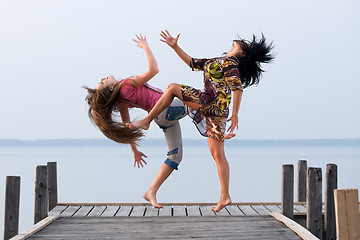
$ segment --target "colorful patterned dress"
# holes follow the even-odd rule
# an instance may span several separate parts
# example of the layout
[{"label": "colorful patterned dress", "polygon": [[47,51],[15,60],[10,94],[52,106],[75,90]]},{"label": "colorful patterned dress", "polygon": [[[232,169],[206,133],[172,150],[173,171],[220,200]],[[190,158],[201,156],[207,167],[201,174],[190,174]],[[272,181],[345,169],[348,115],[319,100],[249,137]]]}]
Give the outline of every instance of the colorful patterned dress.
[{"label": "colorful patterned dress", "polygon": [[188,101],[201,105],[199,110],[196,111],[189,109],[189,115],[201,134],[206,137],[210,137],[222,142],[224,141],[224,136],[226,128],[226,123],[229,113],[229,107],[231,100],[231,91],[238,90],[243,90],[238,69],[238,60],[234,57],[217,57],[219,58],[205,59],[192,59],[190,65],[193,70],[204,71],[204,90],[202,91],[185,85],[181,85],[181,93],[184,101]]}]

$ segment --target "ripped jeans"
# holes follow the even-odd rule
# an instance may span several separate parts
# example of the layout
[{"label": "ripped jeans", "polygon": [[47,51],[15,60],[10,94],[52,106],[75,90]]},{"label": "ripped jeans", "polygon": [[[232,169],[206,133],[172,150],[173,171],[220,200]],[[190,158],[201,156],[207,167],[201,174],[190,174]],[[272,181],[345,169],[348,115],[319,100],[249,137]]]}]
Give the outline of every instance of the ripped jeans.
[{"label": "ripped jeans", "polygon": [[187,108],[186,108],[181,100],[175,98],[172,102],[170,106],[158,115],[154,120],[162,130],[163,130],[168,147],[169,150],[167,154],[167,158],[164,163],[173,168],[178,170],[178,166],[181,162],[183,153],[182,148],[182,138],[180,125],[179,120],[188,114]]}]

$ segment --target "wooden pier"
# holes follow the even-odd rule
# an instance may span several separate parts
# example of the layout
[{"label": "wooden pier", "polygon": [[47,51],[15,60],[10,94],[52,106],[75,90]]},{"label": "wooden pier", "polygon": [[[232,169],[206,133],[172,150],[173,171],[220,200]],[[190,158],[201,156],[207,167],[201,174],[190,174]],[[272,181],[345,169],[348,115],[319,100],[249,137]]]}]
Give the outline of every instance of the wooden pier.
[{"label": "wooden pier", "polygon": [[328,164],[326,169],[324,202],[322,202],[322,172],[321,168],[306,167],[306,161],[300,160],[298,166],[298,202],[294,202],[294,168],[291,164],[283,165],[281,202],[275,203],[234,203],[217,212],[211,211],[211,207],[217,203],[165,203],[161,209],[157,209],[148,204],[142,203],[58,203],[57,198],[56,163],[49,163],[45,166],[38,166],[36,170],[34,226],[18,235],[19,189],[20,177],[7,177],[4,240],[41,239],[45,240],[58,239],[84,239],[88,240],[97,239],[220,239],[334,239],[343,239],[356,240],[360,239],[360,219],[358,193],[357,189],[337,190],[337,166],[333,164]]},{"label": "wooden pier", "polygon": [[[48,217],[44,219],[25,232],[16,236],[11,240],[30,239],[84,239],[88,240],[95,239],[191,239],[195,238],[204,239],[317,239],[307,230],[293,221],[283,216],[280,212],[281,203],[236,203],[228,206],[216,213],[210,210],[216,203],[192,203],[164,204],[164,208],[156,209],[146,204],[59,204],[50,212]],[[301,215],[306,214],[306,205],[302,203],[294,203],[294,215]]]}]

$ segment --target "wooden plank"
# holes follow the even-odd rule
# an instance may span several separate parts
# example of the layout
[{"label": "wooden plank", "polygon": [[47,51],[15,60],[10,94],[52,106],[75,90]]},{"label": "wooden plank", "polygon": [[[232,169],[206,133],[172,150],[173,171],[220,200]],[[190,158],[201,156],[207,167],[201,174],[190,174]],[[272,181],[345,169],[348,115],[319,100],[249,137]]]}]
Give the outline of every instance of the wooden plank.
[{"label": "wooden plank", "polygon": [[79,210],[81,206],[68,206],[70,207],[66,208],[66,210],[64,210],[61,214],[62,217],[72,217],[76,212],[77,211]]},{"label": "wooden plank", "polygon": [[140,217],[118,218],[60,218],[44,229],[31,237],[31,240],[49,239],[74,239],[78,240],[99,239],[163,239],[171,240],[176,239],[224,239],[228,240],[243,239],[273,239],[282,240],[284,239],[299,240],[299,236],[280,222],[270,216],[247,217],[243,216],[223,217]]},{"label": "wooden plank", "polygon": [[294,210],[300,213],[307,213],[307,209],[305,205],[294,205]]},{"label": "wooden plank", "polygon": [[269,210],[269,212],[281,212],[281,207],[280,207],[277,205],[264,205],[265,208]]},{"label": "wooden plank", "polygon": [[35,224],[48,216],[48,197],[47,176],[47,166],[37,166],[36,169],[35,193],[35,199],[34,220],[34,224]]},{"label": "wooden plank", "polygon": [[102,214],[101,213],[101,217],[114,217],[117,212],[119,211],[120,207],[121,206],[117,206],[111,205],[110,206],[106,206],[106,208]]},{"label": "wooden plank", "polygon": [[230,216],[230,214],[227,210],[225,206],[224,208],[217,212],[215,212],[216,216]]},{"label": "wooden plank", "polygon": [[47,165],[47,174],[48,194],[48,198],[49,196],[48,203],[48,210],[50,211],[56,206],[58,202],[57,185],[57,163],[55,162],[48,162]]},{"label": "wooden plank", "polygon": [[91,210],[87,216],[88,217],[97,217],[101,216],[101,214],[105,211],[106,207],[107,206],[94,206]]},{"label": "wooden plank", "polygon": [[133,206],[120,206],[120,208],[118,212],[117,212],[115,216],[129,216],[133,208]]},{"label": "wooden plank", "polygon": [[173,216],[187,216],[186,210],[186,206],[184,205],[181,206],[175,205],[173,207]]},{"label": "wooden plank", "polygon": [[322,213],[322,173],[321,168],[308,168],[307,179],[307,193],[308,191],[307,198],[307,229],[320,239],[322,239],[323,226]]},{"label": "wooden plank", "polygon": [[13,237],[18,234],[19,224],[19,218],[20,196],[20,188],[21,178],[18,176],[7,176],[6,179],[5,203],[5,207],[4,228],[4,240],[7,240]]},{"label": "wooden plank", "polygon": [[282,165],[282,185],[281,210],[282,214],[292,219],[294,218],[293,215],[293,205],[294,199],[293,195],[294,189],[294,167],[291,163],[286,165]]},{"label": "wooden plank", "polygon": [[162,209],[161,207],[159,210],[159,216],[172,216],[172,206],[170,205],[164,205]]},{"label": "wooden plank", "polygon": [[336,225],[337,237],[340,240],[354,240],[360,239],[360,221],[359,206],[358,189],[343,189],[341,190],[334,190],[335,202]]},{"label": "wooden plank", "polygon": [[24,240],[28,238],[38,232],[43,229],[50,224],[60,217],[60,214],[56,215],[53,214],[40,221],[31,227],[20,234],[19,234],[14,237],[10,239],[13,240]]},{"label": "wooden plank", "polygon": [[239,205],[240,210],[247,216],[255,216],[260,215],[249,205]]},{"label": "wooden plank", "polygon": [[132,217],[135,217],[144,216],[145,212],[146,206],[134,206],[132,211],[130,215],[128,216]]},{"label": "wooden plank", "polygon": [[335,213],[334,194],[334,190],[337,189],[337,165],[335,164],[327,164],[326,171],[325,186],[325,190],[324,221],[325,221],[324,226],[326,233],[326,239],[329,240],[336,239],[336,224]]},{"label": "wooden plank", "polygon": [[297,233],[302,239],[309,240],[318,240],[318,238],[314,236],[311,232],[306,229],[299,224],[283,215],[280,213],[275,212],[270,214],[279,221],[283,223],[289,228],[293,231]]},{"label": "wooden plank", "polygon": [[49,213],[49,215],[56,215],[61,214],[67,207],[68,209],[68,206],[62,205],[58,205],[52,209]]},{"label": "wooden plank", "polygon": [[270,215],[270,211],[267,209],[266,209],[264,205],[251,205],[252,208],[261,215]]},{"label": "wooden plank", "polygon": [[306,200],[306,186],[307,168],[307,161],[305,160],[299,160],[298,163],[298,170],[297,189],[297,201],[300,202],[305,202]]},{"label": "wooden plank", "polygon": [[237,205],[230,205],[226,206],[226,208],[231,216],[244,216],[244,214],[239,208]]},{"label": "wooden plank", "polygon": [[75,217],[86,217],[89,213],[94,207],[95,206],[81,206],[79,210],[72,216]]},{"label": "wooden plank", "polygon": [[211,210],[211,205],[200,205],[200,209],[202,217],[203,216],[207,216],[212,217],[217,216],[214,214],[216,213]]},{"label": "wooden plank", "polygon": [[159,214],[159,208],[154,208],[153,206],[149,205],[147,206],[146,207],[145,215],[144,216],[148,217],[152,217],[160,215]]},{"label": "wooden plank", "polygon": [[199,205],[189,205],[191,206],[186,206],[187,210],[188,217],[189,216],[201,216],[200,207]]}]

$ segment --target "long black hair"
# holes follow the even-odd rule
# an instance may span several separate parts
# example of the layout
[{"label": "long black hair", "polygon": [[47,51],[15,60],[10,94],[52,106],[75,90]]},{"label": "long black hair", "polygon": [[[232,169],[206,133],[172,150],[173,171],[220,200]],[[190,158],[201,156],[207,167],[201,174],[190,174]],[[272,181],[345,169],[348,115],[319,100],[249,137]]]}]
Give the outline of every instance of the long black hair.
[{"label": "long black hair", "polygon": [[243,51],[242,53],[238,53],[236,56],[239,62],[238,67],[243,87],[245,88],[254,84],[258,84],[263,71],[260,64],[263,63],[269,63],[273,60],[275,56],[269,52],[274,48],[272,41],[268,46],[266,40],[263,33],[259,41],[254,34],[251,42],[240,38],[233,41],[239,43]]}]

